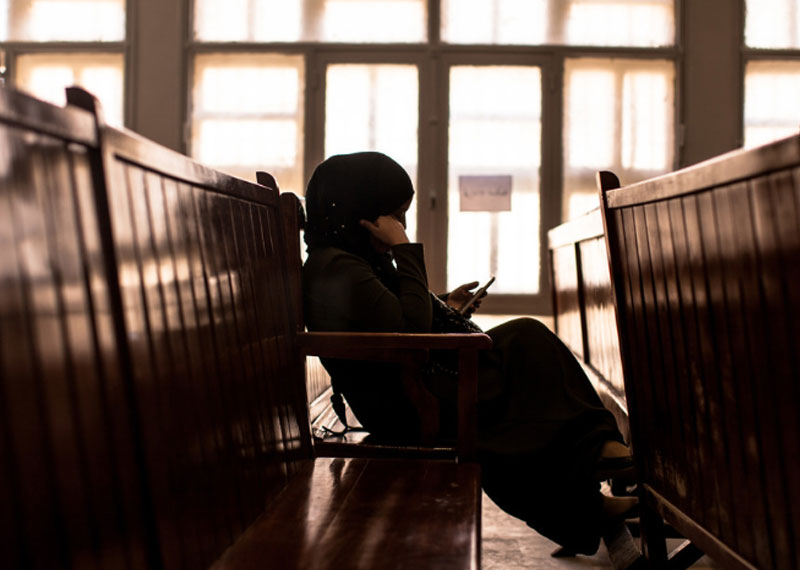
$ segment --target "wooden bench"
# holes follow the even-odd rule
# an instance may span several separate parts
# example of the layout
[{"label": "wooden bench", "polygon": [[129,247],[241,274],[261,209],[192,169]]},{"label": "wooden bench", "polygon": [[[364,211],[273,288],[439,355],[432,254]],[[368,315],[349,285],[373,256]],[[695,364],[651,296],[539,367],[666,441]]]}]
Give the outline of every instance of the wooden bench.
[{"label": "wooden bench", "polygon": [[800,569],[800,333],[800,138],[796,136],[757,148],[736,151],[677,172],[622,188],[613,173],[598,174],[616,307],[630,424],[643,492],[642,528],[646,555],[656,565],[683,565],[697,558],[698,551],[671,559],[662,536],[664,520],[725,567]]},{"label": "wooden bench", "polygon": [[[105,127],[92,97],[79,90],[69,90],[70,108],[60,109],[2,87],[0,93],[2,284],[0,327],[0,545],[11,568],[250,568],[435,567],[472,568],[480,566],[480,489],[478,464],[464,461],[315,458],[306,407],[304,355],[331,352],[330,337],[299,332],[291,301],[297,294],[290,280],[278,192],[217,172],[132,133]],[[490,340],[480,335],[463,339],[402,338],[407,354],[424,354],[429,342],[459,345],[466,366]],[[374,355],[388,353],[391,339],[365,334],[353,339]],[[463,460],[474,454],[474,437],[460,447]],[[474,428],[464,424],[463,435],[474,435]],[[339,357],[362,358],[354,350]]]}]

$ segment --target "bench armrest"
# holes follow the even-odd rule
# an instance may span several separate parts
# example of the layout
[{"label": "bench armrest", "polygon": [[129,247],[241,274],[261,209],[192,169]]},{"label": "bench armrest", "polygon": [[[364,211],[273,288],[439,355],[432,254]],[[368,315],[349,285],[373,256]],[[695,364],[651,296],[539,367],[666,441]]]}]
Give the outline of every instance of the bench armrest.
[{"label": "bench armrest", "polygon": [[488,335],[481,333],[458,334],[404,333],[301,332],[296,335],[301,352],[308,356],[350,359],[364,358],[368,356],[391,361],[405,361],[408,351],[449,350],[481,350],[491,348],[492,340]]},{"label": "bench armrest", "polygon": [[[458,350],[458,430],[457,453],[460,460],[474,460],[476,456],[477,426],[478,351],[492,348],[492,339],[484,333],[469,333],[463,334],[385,333],[315,332],[298,332],[297,342],[303,355],[333,358],[378,360],[402,363],[406,371],[406,385],[413,400],[425,399],[420,390],[411,382],[409,376],[415,365],[424,362],[429,350]],[[438,430],[438,415],[429,426],[423,425],[423,434]]]}]

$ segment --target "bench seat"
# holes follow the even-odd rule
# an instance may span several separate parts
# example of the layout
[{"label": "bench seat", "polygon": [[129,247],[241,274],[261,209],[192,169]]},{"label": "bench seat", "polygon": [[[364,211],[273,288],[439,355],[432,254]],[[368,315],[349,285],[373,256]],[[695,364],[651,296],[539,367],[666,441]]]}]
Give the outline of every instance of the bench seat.
[{"label": "bench seat", "polygon": [[[447,461],[350,458],[319,458],[305,464],[268,508],[269,515],[259,517],[214,566],[214,570],[242,570],[265,567],[265,562],[276,568],[302,568],[308,570],[331,568],[477,568],[480,564],[480,478],[478,464]],[[445,511],[439,507],[444,504],[449,505]]]}]

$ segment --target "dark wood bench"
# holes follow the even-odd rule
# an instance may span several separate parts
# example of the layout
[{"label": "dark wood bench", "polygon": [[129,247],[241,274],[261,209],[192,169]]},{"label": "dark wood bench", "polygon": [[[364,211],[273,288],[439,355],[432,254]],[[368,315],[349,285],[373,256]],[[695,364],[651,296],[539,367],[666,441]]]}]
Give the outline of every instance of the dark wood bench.
[{"label": "dark wood bench", "polygon": [[642,528],[646,555],[656,565],[696,560],[699,550],[672,560],[664,543],[663,524],[665,520],[723,566],[734,568],[800,568],[800,341],[800,137],[793,137],[757,148],[736,151],[674,173],[622,188],[613,173],[598,174],[615,298],[630,424],[643,492]]},{"label": "dark wood bench", "polygon": [[[464,424],[460,461],[315,458],[309,427],[303,356],[332,352],[331,337],[300,332],[291,301],[298,295],[290,279],[278,191],[218,173],[132,133],[104,126],[91,96],[79,90],[69,90],[70,108],[60,109],[4,88],[0,90],[2,258],[2,312],[0,316],[0,487],[0,543],[10,567],[41,568],[249,568],[275,564],[285,568],[400,567],[476,567],[480,565],[480,504],[479,467],[465,460],[474,454],[474,428]],[[490,340],[480,335],[462,339],[401,338],[407,354],[424,354],[430,342],[457,344],[468,364]],[[343,344],[361,345],[369,356],[387,353],[396,340],[363,334]],[[363,358],[353,349],[339,357]]]}]

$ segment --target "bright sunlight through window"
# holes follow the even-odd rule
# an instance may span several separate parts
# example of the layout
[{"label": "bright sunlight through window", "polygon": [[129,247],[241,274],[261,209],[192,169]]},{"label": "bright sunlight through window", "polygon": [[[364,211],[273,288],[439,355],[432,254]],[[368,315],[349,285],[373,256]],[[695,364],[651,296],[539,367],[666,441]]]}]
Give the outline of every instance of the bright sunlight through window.
[{"label": "bright sunlight through window", "polygon": [[302,57],[270,54],[205,54],[196,56],[194,69],[191,155],[201,162],[243,178],[254,180],[256,170],[265,170],[274,175],[281,189],[302,194],[303,120],[304,66]]},{"label": "bright sunlight through window", "polygon": [[15,83],[17,87],[39,98],[60,106],[66,105],[65,87],[78,85],[86,89],[98,98],[102,105],[106,121],[113,125],[122,126],[124,117],[123,108],[123,56],[119,54],[76,53],[66,54],[46,54],[30,54],[22,55],[17,58],[15,72]]},{"label": "bright sunlight through window", "polygon": [[426,40],[427,3],[423,0],[323,0],[312,2],[295,0],[195,0],[194,36],[199,41],[262,42],[322,41],[329,42],[422,42]]},{"label": "bright sunlight through window", "polygon": [[757,48],[800,48],[800,3],[796,0],[746,0],[745,41],[746,45]]},{"label": "bright sunlight through window", "polygon": [[61,41],[84,41],[97,42],[120,41],[125,40],[125,0],[2,0],[0,4],[0,11],[7,25],[0,25],[0,40],[44,42]]},{"label": "bright sunlight through window", "polygon": [[[541,73],[538,67],[488,66],[484,67],[458,66],[450,70],[450,91],[447,288],[452,288],[475,279],[486,281],[491,274],[496,276],[493,293],[538,293],[540,265],[539,250],[540,216],[539,170],[541,151]],[[491,200],[482,211],[466,211],[462,201],[483,178],[510,180],[510,201]],[[520,252],[525,252],[525,260],[520,260]],[[487,194],[493,198],[492,189]]]},{"label": "bright sunlight through window", "polygon": [[569,219],[599,205],[594,177],[597,170],[611,170],[616,172],[627,184],[668,171],[673,167],[674,66],[671,62],[659,60],[642,60],[584,58],[567,60],[565,67],[564,182],[565,193],[562,218]]},{"label": "bright sunlight through window", "polygon": [[484,44],[524,44],[531,45],[552,44],[650,47],[671,45],[674,41],[674,0],[561,0],[557,2],[545,0],[442,0],[442,39],[451,43]]},{"label": "bright sunlight through window", "polygon": [[744,132],[744,144],[748,147],[759,145],[780,138],[798,133],[800,129],[800,107],[796,104],[800,98],[800,62],[790,62],[758,61],[748,63],[746,68],[745,83]]},{"label": "bright sunlight through window", "polygon": [[[417,176],[418,73],[415,65],[395,65],[340,64],[329,66],[326,75],[326,98],[325,157],[337,154],[371,150],[382,152],[399,162],[409,174],[416,188]],[[408,235],[413,240],[416,235],[416,199],[407,213]]]}]

